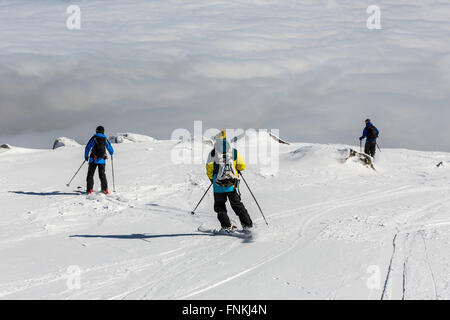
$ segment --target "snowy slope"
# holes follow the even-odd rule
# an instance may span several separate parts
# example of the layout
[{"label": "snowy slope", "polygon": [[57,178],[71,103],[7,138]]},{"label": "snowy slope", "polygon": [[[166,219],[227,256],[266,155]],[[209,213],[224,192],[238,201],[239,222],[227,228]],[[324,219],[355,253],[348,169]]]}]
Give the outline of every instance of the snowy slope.
[{"label": "snowy slope", "polygon": [[[450,154],[384,149],[375,162],[376,172],[352,161],[341,163],[347,146],[294,143],[280,146],[280,171],[269,174],[258,165],[250,165],[244,175],[265,212],[271,228],[266,227],[245,185],[241,185],[243,200],[256,224],[256,241],[248,242],[235,238],[202,234],[196,231],[199,225],[218,227],[213,208],[212,193],[208,194],[195,216],[189,214],[209,184],[202,165],[176,165],[171,162],[171,151],[178,141],[151,141],[139,143],[116,144],[115,163],[117,192],[107,197],[100,195],[89,197],[75,193],[76,187],[85,185],[86,166],[68,189],[65,185],[84,159],[82,147],[47,150],[11,149],[0,154],[0,298],[89,299],[342,299],[450,299],[449,216],[450,168],[446,161]],[[80,289],[71,289],[67,286],[68,272],[74,266],[81,270]],[[112,190],[111,166],[107,170]],[[435,167],[439,161],[445,161],[442,168]],[[96,189],[100,185],[96,176]]]}]

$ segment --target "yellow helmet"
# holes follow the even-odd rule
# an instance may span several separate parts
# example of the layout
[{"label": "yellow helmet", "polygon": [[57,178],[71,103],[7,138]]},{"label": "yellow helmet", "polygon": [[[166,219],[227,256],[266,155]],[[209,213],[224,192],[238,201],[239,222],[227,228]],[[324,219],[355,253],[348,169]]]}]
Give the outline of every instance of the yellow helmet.
[{"label": "yellow helmet", "polygon": [[226,131],[224,130],[220,130],[222,131],[215,136],[216,139],[220,139],[222,140],[226,139]]}]

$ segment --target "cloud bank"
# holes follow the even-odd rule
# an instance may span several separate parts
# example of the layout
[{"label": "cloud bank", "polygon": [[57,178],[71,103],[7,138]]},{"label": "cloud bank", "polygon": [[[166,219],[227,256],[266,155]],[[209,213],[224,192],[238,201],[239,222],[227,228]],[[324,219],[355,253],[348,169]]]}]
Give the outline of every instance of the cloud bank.
[{"label": "cloud bank", "polygon": [[277,128],[286,140],[331,143],[357,143],[365,117],[371,117],[382,132],[380,144],[386,147],[399,147],[429,150],[449,150],[450,142],[445,139],[450,133],[446,120],[450,117],[450,5],[447,1],[429,0],[379,0],[382,30],[368,30],[366,9],[373,1],[230,0],[232,1],[182,0],[78,1],[81,11],[81,30],[67,30],[66,25],[68,1],[21,1],[5,0],[0,3],[0,141],[27,146],[50,147],[55,137],[61,135],[74,137],[81,143],[88,139],[97,124],[103,124],[109,132],[132,131],[167,139],[175,128],[193,128],[193,120],[203,120],[204,127],[231,128]]}]

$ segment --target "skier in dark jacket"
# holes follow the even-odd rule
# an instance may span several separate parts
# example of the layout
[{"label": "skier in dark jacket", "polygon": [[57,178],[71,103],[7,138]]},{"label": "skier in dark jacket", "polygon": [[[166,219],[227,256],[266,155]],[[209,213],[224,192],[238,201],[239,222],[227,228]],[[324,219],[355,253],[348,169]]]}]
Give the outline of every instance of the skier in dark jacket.
[{"label": "skier in dark jacket", "polygon": [[99,176],[101,183],[101,189],[104,194],[109,194],[107,180],[105,170],[107,156],[106,151],[107,149],[111,156],[114,154],[114,150],[110,143],[104,134],[105,130],[103,126],[98,126],[96,129],[96,133],[89,141],[85,149],[85,160],[89,162],[89,167],[87,177],[87,193],[90,194],[93,192],[94,180],[94,175],[98,166],[99,172]]},{"label": "skier in dark jacket", "polygon": [[371,123],[370,119],[366,119],[365,122],[366,125],[363,131],[363,135],[358,139],[361,141],[365,138],[366,138],[365,148],[364,152],[368,155],[374,157],[376,152],[377,140],[379,133],[378,129]]}]

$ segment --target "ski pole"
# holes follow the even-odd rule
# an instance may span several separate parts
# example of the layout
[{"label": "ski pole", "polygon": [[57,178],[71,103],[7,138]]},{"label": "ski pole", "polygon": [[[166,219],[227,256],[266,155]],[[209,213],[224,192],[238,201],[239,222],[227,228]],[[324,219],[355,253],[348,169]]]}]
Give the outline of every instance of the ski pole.
[{"label": "ski pole", "polygon": [[214,183],[211,183],[206,191],[202,197],[193,211],[191,211],[191,214],[194,215],[195,213],[195,211],[198,207],[206,195],[213,184]]},{"label": "ski pole", "polygon": [[116,192],[115,183],[114,167],[113,156],[111,156],[112,171],[113,183],[113,192]]},{"label": "ski pole", "polygon": [[86,162],[86,160],[84,160],[82,164],[75,174],[69,182],[68,184],[67,182],[67,187],[69,187],[71,182],[72,182],[75,177],[79,172]]},{"label": "ski pole", "polygon": [[240,171],[238,171],[247,187],[249,190],[259,209],[264,219],[267,226],[269,226],[268,222],[267,221],[259,204],[251,190],[244,177]]},{"label": "ski pole", "polygon": [[379,151],[381,152],[381,150],[377,142],[376,145],[377,146]]},{"label": "ski pole", "polygon": [[360,141],[360,151],[362,154],[362,140],[358,140]]}]

